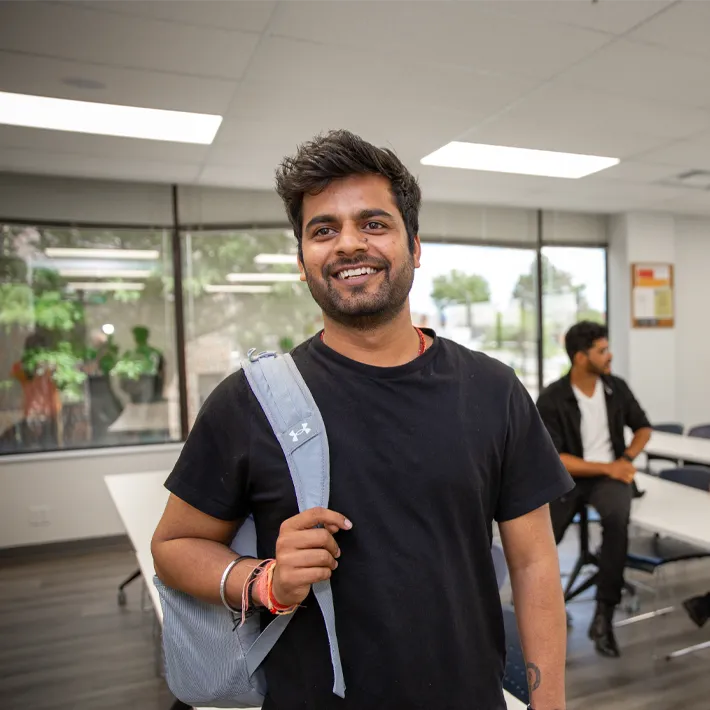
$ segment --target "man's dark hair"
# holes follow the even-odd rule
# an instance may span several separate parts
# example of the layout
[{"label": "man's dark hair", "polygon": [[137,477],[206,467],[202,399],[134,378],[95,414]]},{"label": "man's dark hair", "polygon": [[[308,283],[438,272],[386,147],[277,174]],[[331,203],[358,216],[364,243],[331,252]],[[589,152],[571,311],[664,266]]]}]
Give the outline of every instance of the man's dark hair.
[{"label": "man's dark hair", "polygon": [[604,325],[589,321],[581,321],[570,328],[566,334],[565,339],[565,347],[570,359],[574,364],[574,357],[579,352],[587,353],[598,339],[608,338],[608,328]]},{"label": "man's dark hair", "polygon": [[302,247],[302,207],[305,194],[319,194],[334,180],[351,176],[371,174],[381,175],[390,181],[393,197],[405,223],[410,251],[414,251],[414,240],[419,230],[419,213],[421,202],[421,191],[416,179],[391,150],[374,146],[348,130],[335,130],[319,136],[300,146],[294,156],[285,158],[276,172],[276,190],[283,201],[297,240],[300,254]]}]

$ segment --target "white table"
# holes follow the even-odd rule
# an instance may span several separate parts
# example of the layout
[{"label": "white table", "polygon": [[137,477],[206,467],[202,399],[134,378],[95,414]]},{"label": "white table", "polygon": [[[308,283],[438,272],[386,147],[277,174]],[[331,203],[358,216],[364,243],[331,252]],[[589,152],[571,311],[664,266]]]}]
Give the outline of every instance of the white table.
[{"label": "white table", "polygon": [[662,432],[654,431],[648,444],[645,449],[645,453],[670,459],[706,465],[710,465],[710,439],[706,439]]},{"label": "white table", "polygon": [[705,492],[640,472],[635,475],[640,489],[646,492],[644,496],[632,501],[631,522],[651,531],[677,538],[692,544],[710,549],[710,492]]},{"label": "white table", "polygon": [[[110,494],[136,553],[138,564],[147,587],[158,618],[162,621],[162,612],[157,591],[152,581],[154,570],[150,547],[153,534],[161,517],[170,494],[163,485],[169,473],[168,471],[152,471],[154,472],[106,475],[105,480]],[[504,691],[508,710],[525,710],[526,705]]]},{"label": "white table", "polygon": [[[636,473],[636,479],[640,488],[646,495],[632,502],[631,520],[634,524],[656,533],[673,537],[694,545],[710,550],[710,492],[706,492],[659,478],[650,474]],[[710,648],[710,641],[672,652],[668,657],[670,659]]]}]

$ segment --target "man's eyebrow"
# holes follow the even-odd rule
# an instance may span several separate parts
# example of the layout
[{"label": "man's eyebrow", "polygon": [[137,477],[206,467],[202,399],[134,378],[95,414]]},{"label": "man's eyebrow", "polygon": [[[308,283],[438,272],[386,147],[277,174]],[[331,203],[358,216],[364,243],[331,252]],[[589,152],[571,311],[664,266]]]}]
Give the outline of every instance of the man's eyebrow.
[{"label": "man's eyebrow", "polygon": [[382,209],[364,209],[357,215],[360,220],[368,219],[376,217],[383,217],[391,219],[394,219],[394,216],[390,213]]},{"label": "man's eyebrow", "polygon": [[321,215],[317,215],[310,220],[307,224],[304,230],[308,230],[312,227],[319,224],[328,224],[332,223],[337,222],[337,218],[333,215],[327,214],[323,214]]},{"label": "man's eyebrow", "polygon": [[[394,219],[394,216],[390,213],[383,209],[375,208],[362,209],[357,215],[358,221],[379,217]],[[305,231],[307,231],[314,226],[322,224],[330,224],[338,222],[338,218],[334,215],[330,214],[321,214],[313,217],[305,226]]]}]

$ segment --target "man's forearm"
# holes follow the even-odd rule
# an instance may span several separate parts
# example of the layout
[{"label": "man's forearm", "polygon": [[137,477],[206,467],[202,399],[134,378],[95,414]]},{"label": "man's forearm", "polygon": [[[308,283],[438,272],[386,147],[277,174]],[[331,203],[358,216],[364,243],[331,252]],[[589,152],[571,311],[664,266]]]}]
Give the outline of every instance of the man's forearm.
[{"label": "man's forearm", "polygon": [[652,432],[652,428],[642,428],[635,432],[634,436],[630,445],[626,448],[625,452],[631,459],[635,459],[645,448],[651,438]]},{"label": "man's forearm", "polygon": [[560,456],[561,461],[571,475],[575,477],[587,477],[605,475],[607,474],[608,465],[604,463],[586,461],[583,459],[563,452]]},{"label": "man's forearm", "polygon": [[510,569],[516,615],[525,659],[530,690],[530,704],[536,710],[565,710],[565,700],[566,616],[557,555],[550,555],[519,569]]},{"label": "man's forearm", "polygon": [[[153,542],[152,549],[156,573],[163,583],[209,603],[221,604],[220,585],[223,573],[229,564],[237,555],[224,544],[210,540],[187,538]],[[233,608],[240,608],[243,587],[250,573],[258,561],[246,560],[234,566],[227,580],[226,591],[227,600]],[[253,598],[256,603],[261,603],[254,589]]]}]

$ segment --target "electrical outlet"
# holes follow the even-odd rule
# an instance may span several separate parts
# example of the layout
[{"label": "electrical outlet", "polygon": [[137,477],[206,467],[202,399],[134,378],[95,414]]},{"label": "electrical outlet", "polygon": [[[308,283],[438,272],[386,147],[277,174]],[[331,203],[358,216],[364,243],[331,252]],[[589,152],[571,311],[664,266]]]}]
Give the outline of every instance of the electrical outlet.
[{"label": "electrical outlet", "polygon": [[29,522],[31,526],[41,527],[50,525],[50,507],[46,505],[37,505],[29,507]]}]

